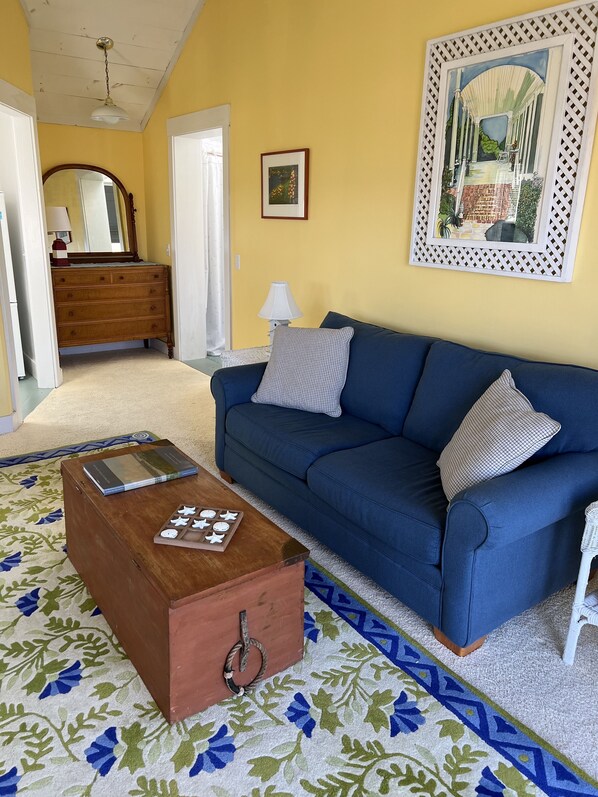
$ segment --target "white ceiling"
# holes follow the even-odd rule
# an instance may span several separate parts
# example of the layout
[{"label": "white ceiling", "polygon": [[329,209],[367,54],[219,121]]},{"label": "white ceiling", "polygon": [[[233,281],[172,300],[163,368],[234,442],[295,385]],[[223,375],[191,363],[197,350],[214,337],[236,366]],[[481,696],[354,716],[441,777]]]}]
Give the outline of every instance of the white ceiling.
[{"label": "white ceiling", "polygon": [[[144,128],[205,0],[71,0],[20,0],[29,24],[34,92],[39,122],[138,131]],[[104,63],[104,53],[95,44],[101,35],[114,39],[114,47],[108,51],[110,93],[115,103],[127,111],[130,120],[109,126],[91,120],[90,113],[102,103],[106,95]]]}]

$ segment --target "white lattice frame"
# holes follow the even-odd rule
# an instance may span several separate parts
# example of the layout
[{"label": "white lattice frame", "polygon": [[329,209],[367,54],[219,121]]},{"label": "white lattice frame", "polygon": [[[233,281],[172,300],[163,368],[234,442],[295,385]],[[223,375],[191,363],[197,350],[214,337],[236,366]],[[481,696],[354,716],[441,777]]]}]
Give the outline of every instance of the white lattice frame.
[{"label": "white lattice frame", "polygon": [[[496,274],[569,283],[572,276],[596,122],[597,103],[595,58],[598,27],[598,2],[574,2],[428,41],[420,129],[420,145],[416,183],[410,261],[412,265]],[[504,242],[501,246],[493,248],[472,245],[444,244],[440,241],[428,242],[429,214],[434,212],[431,202],[433,185],[432,179],[440,89],[440,75],[443,64],[482,54],[500,53],[503,48],[534,42],[542,43],[563,35],[573,35],[573,44],[561,127],[556,154],[554,187],[549,203],[549,216],[545,242],[540,251],[521,251],[521,247]]]}]

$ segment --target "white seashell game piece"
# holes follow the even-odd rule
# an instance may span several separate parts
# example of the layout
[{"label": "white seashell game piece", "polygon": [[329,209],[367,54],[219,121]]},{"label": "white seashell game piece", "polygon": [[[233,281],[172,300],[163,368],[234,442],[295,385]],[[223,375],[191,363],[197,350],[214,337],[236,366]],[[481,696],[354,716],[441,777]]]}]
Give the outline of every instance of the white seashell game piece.
[{"label": "white seashell game piece", "polygon": [[174,509],[169,518],[154,536],[154,542],[168,545],[199,549],[212,552],[223,552],[231,541],[243,517],[243,511],[184,504]]}]

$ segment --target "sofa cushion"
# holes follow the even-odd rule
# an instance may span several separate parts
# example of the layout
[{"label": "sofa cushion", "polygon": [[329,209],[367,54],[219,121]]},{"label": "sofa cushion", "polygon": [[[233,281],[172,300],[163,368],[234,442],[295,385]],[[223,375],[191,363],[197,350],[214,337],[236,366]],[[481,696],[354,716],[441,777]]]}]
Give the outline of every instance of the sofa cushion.
[{"label": "sofa cushion", "polygon": [[531,458],[540,459],[562,453],[598,451],[598,371],[578,366],[525,361],[521,361],[511,369],[513,376],[518,387],[529,399],[536,410],[541,411],[558,420],[561,424],[561,431]]},{"label": "sofa cushion", "polygon": [[274,330],[271,355],[258,389],[251,397],[252,402],[269,404],[337,417],[341,415],[340,396],[345,383],[349,359],[350,343],[353,333],[353,328],[329,329],[293,328],[282,325]]},{"label": "sofa cushion", "polygon": [[341,408],[350,414],[379,425],[395,435],[400,434],[429,350],[434,338],[397,332],[378,326],[358,321],[334,312],[329,312],[322,323],[321,327],[338,329],[347,326],[353,327],[354,332],[346,381],[341,397]]},{"label": "sofa cushion", "polygon": [[357,526],[392,548],[419,561],[429,564],[440,563],[441,546],[446,518],[447,503],[436,464],[437,454],[401,437],[393,437],[388,439],[322,457],[309,468],[307,475],[308,486],[316,495]]},{"label": "sofa cushion", "polygon": [[443,450],[476,400],[505,369],[510,370],[517,386],[529,399],[537,411],[545,413],[561,422],[561,431],[531,458],[536,460],[559,453],[598,450],[598,371],[578,366],[536,362],[514,357],[480,351],[445,341],[437,341],[432,344],[426,363],[404,426],[403,436],[439,452]]},{"label": "sofa cushion", "polygon": [[560,424],[544,413],[536,412],[526,396],[517,389],[508,368],[494,381],[467,413],[461,424],[441,454],[438,462],[444,491],[449,501],[458,493],[475,484],[512,471],[548,442],[560,429]]},{"label": "sofa cushion", "polygon": [[358,446],[388,437],[388,433],[380,427],[346,414],[337,418],[269,405],[247,403],[231,407],[226,419],[226,431],[228,435],[265,460],[298,478],[305,479],[307,470],[316,459],[337,450]]},{"label": "sofa cushion", "polygon": [[451,439],[465,416],[474,403],[505,369],[512,369],[517,362],[515,358],[489,354],[445,341],[438,341],[433,344],[430,350],[405,423],[403,432],[404,436],[432,450],[442,451]]}]

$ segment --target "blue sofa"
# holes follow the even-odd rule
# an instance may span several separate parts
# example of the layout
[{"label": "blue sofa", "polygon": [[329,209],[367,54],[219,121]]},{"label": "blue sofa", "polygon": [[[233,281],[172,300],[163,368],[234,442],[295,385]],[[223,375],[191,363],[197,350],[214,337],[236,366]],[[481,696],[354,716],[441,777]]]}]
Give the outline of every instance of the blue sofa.
[{"label": "blue sofa", "polygon": [[[265,369],[265,363],[222,369],[214,374],[211,385],[216,404],[216,463],[224,477],[238,482],[312,534],[431,623],[438,638],[462,656],[473,650],[490,631],[574,580],[578,572],[585,506],[598,497],[598,371],[576,366],[543,363],[481,351],[434,338],[396,332],[330,312],[321,325],[329,328],[354,327],[348,372],[341,398],[343,413],[339,418],[250,402]],[[506,367],[535,408],[562,423],[561,431],[527,462],[513,472],[466,489],[447,502],[436,463],[441,452],[474,402]]]}]

